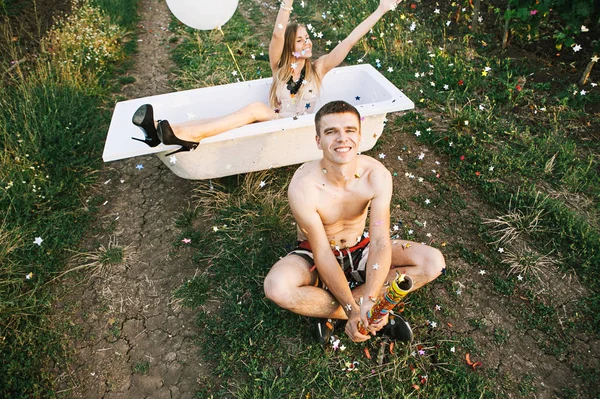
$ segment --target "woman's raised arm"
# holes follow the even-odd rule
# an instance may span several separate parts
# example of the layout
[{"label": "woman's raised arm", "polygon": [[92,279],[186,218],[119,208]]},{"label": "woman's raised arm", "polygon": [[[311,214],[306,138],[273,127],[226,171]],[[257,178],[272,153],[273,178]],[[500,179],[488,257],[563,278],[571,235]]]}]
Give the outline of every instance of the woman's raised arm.
[{"label": "woman's raised arm", "polygon": [[276,20],[271,40],[269,46],[269,60],[273,75],[274,77],[278,64],[281,57],[284,45],[284,38],[285,32],[290,16],[292,9],[293,0],[282,0],[281,5]]},{"label": "woman's raised arm", "polygon": [[368,17],[364,20],[340,43],[329,53],[320,57],[316,62],[315,65],[320,76],[322,77],[333,68],[338,66],[345,58],[353,47],[379,20],[387,12],[394,9],[402,0],[380,0],[380,3],[377,9]]}]

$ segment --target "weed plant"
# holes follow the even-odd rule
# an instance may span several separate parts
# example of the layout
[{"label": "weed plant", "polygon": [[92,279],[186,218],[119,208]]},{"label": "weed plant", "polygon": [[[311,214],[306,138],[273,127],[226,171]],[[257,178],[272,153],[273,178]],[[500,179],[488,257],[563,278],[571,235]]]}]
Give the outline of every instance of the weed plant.
[{"label": "weed plant", "polygon": [[23,398],[54,396],[53,366],[66,362],[65,342],[59,326],[53,325],[47,316],[53,299],[50,281],[63,272],[69,255],[68,249],[76,248],[89,220],[93,216],[94,202],[83,204],[82,197],[95,181],[109,116],[104,106],[108,96],[100,86],[99,75],[105,72],[109,62],[115,62],[125,57],[119,42],[131,26],[119,28],[109,22],[99,9],[84,1],[72,15],[56,26],[42,42],[38,58],[20,64],[4,77],[0,90],[0,212],[0,256],[0,397]]}]

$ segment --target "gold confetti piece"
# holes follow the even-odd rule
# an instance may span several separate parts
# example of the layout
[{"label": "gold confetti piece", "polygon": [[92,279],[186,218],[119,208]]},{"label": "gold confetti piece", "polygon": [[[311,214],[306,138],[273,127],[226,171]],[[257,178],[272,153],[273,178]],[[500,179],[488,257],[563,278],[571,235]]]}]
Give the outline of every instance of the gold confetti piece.
[{"label": "gold confetti piece", "polygon": [[354,176],[357,180],[358,179],[361,177],[359,173],[355,173]]}]

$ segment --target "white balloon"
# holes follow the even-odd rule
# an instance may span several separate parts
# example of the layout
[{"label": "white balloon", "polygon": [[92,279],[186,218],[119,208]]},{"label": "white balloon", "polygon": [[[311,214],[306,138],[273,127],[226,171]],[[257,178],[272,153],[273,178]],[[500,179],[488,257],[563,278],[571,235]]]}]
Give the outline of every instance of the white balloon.
[{"label": "white balloon", "polygon": [[238,4],[238,0],[166,0],[168,7],[178,20],[187,25],[193,28],[201,30],[211,30],[222,26],[233,16]]}]

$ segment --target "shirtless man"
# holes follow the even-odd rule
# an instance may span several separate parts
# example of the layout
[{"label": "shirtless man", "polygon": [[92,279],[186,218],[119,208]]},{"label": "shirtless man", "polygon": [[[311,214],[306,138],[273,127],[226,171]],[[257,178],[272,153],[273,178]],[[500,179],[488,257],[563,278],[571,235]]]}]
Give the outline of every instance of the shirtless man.
[{"label": "shirtless man", "polygon": [[[445,266],[444,258],[437,249],[417,243],[400,240],[390,241],[390,203],[392,195],[392,178],[390,173],[381,163],[370,157],[357,154],[361,136],[360,114],[352,105],[342,101],[335,101],[324,105],[317,113],[315,118],[317,147],[323,152],[323,159],[306,163],[297,170],[290,183],[288,193],[291,209],[297,222],[299,247],[277,262],[266,276],[264,287],[266,296],[280,306],[298,314],[323,319],[347,319],[345,331],[354,342],[363,342],[371,337],[358,332],[358,322],[362,321],[370,333],[374,334],[388,323],[387,316],[378,323],[368,324],[367,315],[375,301],[385,290],[384,283],[393,280],[398,272],[408,274],[414,281],[413,291],[438,277]],[[320,340],[326,344],[333,329],[328,323],[325,331],[321,331]],[[369,234],[364,233],[369,206],[370,210]],[[321,320],[319,326],[323,329],[325,325]]]}]

